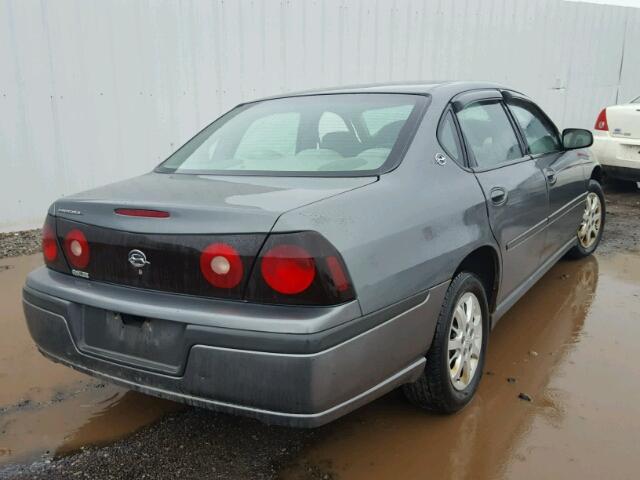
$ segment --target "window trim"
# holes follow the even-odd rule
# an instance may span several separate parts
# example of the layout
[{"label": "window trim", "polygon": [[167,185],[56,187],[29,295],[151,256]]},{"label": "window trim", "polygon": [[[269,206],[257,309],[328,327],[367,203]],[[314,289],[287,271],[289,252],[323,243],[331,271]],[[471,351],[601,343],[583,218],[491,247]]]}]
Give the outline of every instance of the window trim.
[{"label": "window trim", "polygon": [[501,102],[503,108],[508,118],[515,133],[517,138],[520,145],[521,154],[525,157],[533,158],[532,157],[529,151],[528,145],[525,138],[523,133],[519,126],[517,120],[513,114],[509,109],[504,98]]},{"label": "window trim", "polygon": [[[509,91],[505,91],[505,99],[504,104],[512,118],[526,149],[526,153],[532,158],[539,158],[547,155],[551,155],[561,153],[565,151],[558,128],[546,113],[536,103],[529,99]],[[519,102],[531,106],[534,111],[540,114],[542,118],[546,120],[553,129],[553,132],[560,147],[558,150],[542,153],[535,154],[531,153],[530,146],[528,142],[524,131],[517,120],[515,113],[511,109],[509,105],[509,101],[514,102]]]},{"label": "window trim", "polygon": [[452,98],[450,102],[455,114],[470,105],[479,101],[496,100],[502,100],[502,96],[500,91],[496,89],[482,89],[480,90],[471,90],[460,93]]},{"label": "window trim", "polygon": [[[414,140],[432,100],[430,93],[378,92],[334,92],[297,95],[292,95],[263,99],[240,104],[223,114],[198,132],[153,169],[154,173],[181,175],[239,176],[280,177],[350,178],[355,177],[376,177],[393,171],[401,164]],[[374,170],[320,171],[278,171],[256,170],[200,170],[178,171],[174,168],[162,167],[169,159],[187,147],[199,135],[203,134],[221,120],[231,118],[253,105],[264,102],[299,98],[329,96],[345,95],[351,96],[358,95],[396,96],[394,95],[418,97],[414,108],[400,132],[392,150],[383,164]],[[190,146],[195,149],[200,145]],[[215,128],[211,133],[215,132]]]}]

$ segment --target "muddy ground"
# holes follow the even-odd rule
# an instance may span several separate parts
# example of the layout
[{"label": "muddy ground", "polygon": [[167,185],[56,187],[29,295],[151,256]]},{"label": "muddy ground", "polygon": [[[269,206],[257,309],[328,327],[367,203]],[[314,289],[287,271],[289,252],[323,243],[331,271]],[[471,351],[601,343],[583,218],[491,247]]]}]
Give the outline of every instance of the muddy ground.
[{"label": "muddy ground", "polygon": [[[41,358],[30,341],[21,312],[20,290],[25,274],[41,263],[39,255],[8,257],[35,251],[34,233],[19,241],[14,234],[0,238],[0,271],[0,478],[223,478],[227,479],[420,478],[636,478],[640,451],[640,363],[636,361],[640,324],[640,191],[607,189],[608,218],[603,242],[595,256],[581,261],[561,261],[507,314],[492,333],[485,374],[477,396],[467,408],[455,416],[433,416],[416,410],[396,391],[327,426],[310,431],[265,426],[256,421],[209,412],[138,394],[87,377]],[[529,402],[518,397],[521,393],[531,397]]]}]

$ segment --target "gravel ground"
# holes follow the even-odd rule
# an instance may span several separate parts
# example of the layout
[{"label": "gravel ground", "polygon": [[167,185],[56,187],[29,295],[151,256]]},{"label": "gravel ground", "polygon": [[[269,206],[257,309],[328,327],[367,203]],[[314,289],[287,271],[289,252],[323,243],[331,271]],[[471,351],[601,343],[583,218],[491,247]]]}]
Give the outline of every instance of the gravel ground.
[{"label": "gravel ground", "polygon": [[605,184],[606,210],[606,220],[602,243],[598,247],[597,254],[605,254],[621,251],[640,251],[640,189],[632,187]]},{"label": "gravel ground", "polygon": [[41,229],[33,229],[24,231],[4,233],[0,233],[0,258],[28,255],[41,251]]},{"label": "gravel ground", "polygon": [[[102,479],[139,479],[143,478],[164,479],[273,479],[281,467],[293,458],[318,431],[270,427],[250,419],[229,416],[195,408],[191,408],[181,413],[168,416],[152,426],[145,428],[129,437],[105,447],[89,447],[73,455],[52,461],[36,463],[29,466],[0,470],[0,478],[23,479],[60,479],[79,478]],[[327,479],[331,477],[311,470],[309,478]]]},{"label": "gravel ground", "polygon": [[[154,425],[146,427],[129,437],[106,446],[86,448],[75,454],[48,462],[16,467],[9,470],[0,468],[0,478],[23,479],[65,479],[72,478],[113,479],[153,478],[162,479],[220,478],[229,479],[276,479],[280,467],[295,461],[298,453],[309,443],[326,431],[326,427],[314,430],[300,430],[266,426],[253,420],[219,414],[190,407],[183,412],[168,416]],[[622,251],[640,251],[640,190],[622,190],[609,186],[606,189],[608,214],[604,239],[597,253],[606,255]],[[32,253],[39,249],[39,232],[33,231],[2,235],[0,256]],[[332,475],[314,466],[303,469],[306,479],[330,479]]]}]

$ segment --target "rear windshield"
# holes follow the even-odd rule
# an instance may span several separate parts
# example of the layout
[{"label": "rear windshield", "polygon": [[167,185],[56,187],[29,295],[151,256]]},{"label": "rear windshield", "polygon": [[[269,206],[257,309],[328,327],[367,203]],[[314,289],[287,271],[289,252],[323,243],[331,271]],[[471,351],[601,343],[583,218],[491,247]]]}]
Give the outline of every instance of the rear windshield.
[{"label": "rear windshield", "polygon": [[428,101],[425,96],[402,94],[367,94],[338,94],[291,97],[261,101],[240,106],[215,121],[183,146],[158,167],[155,171],[169,173],[261,175],[280,174],[303,175],[358,175],[376,174],[400,161]]}]

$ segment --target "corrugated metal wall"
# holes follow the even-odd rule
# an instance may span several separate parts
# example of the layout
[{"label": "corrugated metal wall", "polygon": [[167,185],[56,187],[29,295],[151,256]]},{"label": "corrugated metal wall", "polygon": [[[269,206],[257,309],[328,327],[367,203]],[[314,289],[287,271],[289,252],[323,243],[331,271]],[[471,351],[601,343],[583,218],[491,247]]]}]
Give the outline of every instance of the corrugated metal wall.
[{"label": "corrugated metal wall", "polygon": [[600,107],[640,95],[640,10],[552,0],[377,0],[204,0],[200,1],[0,0],[0,231],[39,225],[49,204],[57,197],[148,171],[205,124],[240,101],[265,95],[322,86],[386,81],[432,79],[476,79],[500,81],[527,92],[540,101],[560,126],[591,127]]}]

